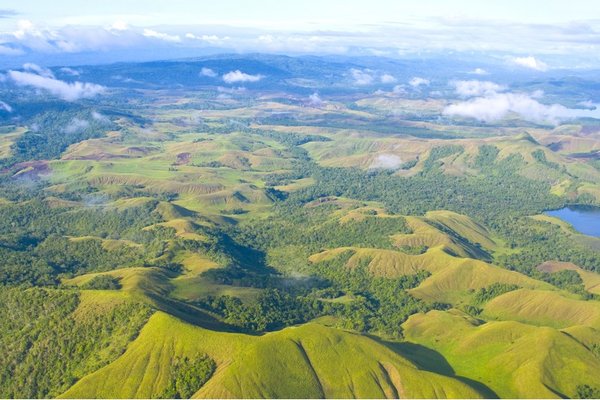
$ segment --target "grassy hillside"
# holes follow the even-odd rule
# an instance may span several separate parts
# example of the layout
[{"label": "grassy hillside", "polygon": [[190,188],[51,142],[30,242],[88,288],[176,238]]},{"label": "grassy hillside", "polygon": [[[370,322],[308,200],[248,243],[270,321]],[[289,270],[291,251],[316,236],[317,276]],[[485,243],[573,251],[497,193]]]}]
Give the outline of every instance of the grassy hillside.
[{"label": "grassy hillside", "polygon": [[600,383],[597,370],[600,366],[600,359],[585,346],[571,336],[549,327],[537,327],[517,322],[509,321],[481,323],[461,313],[432,311],[424,315],[414,315],[403,325],[407,340],[427,346],[441,353],[450,364],[457,374],[474,379],[487,385],[502,398],[548,398],[571,397],[576,395],[578,385],[586,384],[597,387]]},{"label": "grassy hillside", "polygon": [[215,374],[193,397],[285,397],[289,398],[302,397],[480,397],[482,393],[455,378],[420,370],[411,362],[374,340],[354,334],[314,324],[291,328],[259,337],[210,331],[185,324],[161,312],[154,315],[124,355],[113,363],[86,377],[64,393],[61,397],[128,397],[145,398],[158,396],[168,383],[173,358],[205,352],[218,363]]},{"label": "grassy hillside", "polygon": [[[389,85],[382,89],[353,83],[353,68],[372,75],[375,83],[398,67],[407,83],[413,74],[392,59],[357,58],[350,67],[346,60],[251,55],[170,62],[81,67],[82,79],[96,78],[110,89],[92,100],[65,102],[3,81],[0,94],[15,110],[0,116],[0,318],[0,397],[122,397],[313,398],[572,397],[600,390],[600,239],[579,234],[569,225],[543,213],[572,203],[600,205],[600,174],[598,128],[592,120],[574,120],[558,127],[522,120],[516,113],[494,123],[449,117],[443,110],[458,98],[444,76],[418,88]],[[564,95],[573,106],[583,100],[572,95],[588,84],[521,81],[522,94],[541,88],[556,90],[546,100],[562,104]],[[264,75],[259,81],[226,87],[221,74],[232,68]],[[199,70],[215,67],[216,77],[198,76]]]}]

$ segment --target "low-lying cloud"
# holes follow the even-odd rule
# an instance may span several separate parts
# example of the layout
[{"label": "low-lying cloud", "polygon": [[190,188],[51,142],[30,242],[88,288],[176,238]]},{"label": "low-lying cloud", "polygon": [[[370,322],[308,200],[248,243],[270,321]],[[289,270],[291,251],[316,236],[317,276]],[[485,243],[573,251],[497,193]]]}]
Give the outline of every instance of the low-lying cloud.
[{"label": "low-lying cloud", "polygon": [[394,83],[398,80],[395,77],[390,74],[385,73],[380,77],[380,81],[385,84],[389,84]]},{"label": "low-lying cloud", "polygon": [[402,162],[401,158],[394,154],[378,154],[372,162],[369,168],[372,169],[393,169],[393,170],[397,169],[401,166]]},{"label": "low-lying cloud", "polygon": [[351,68],[350,73],[355,85],[363,86],[375,84],[375,83],[379,82],[383,84],[392,84],[397,82],[397,78],[388,73],[383,73],[372,70],[367,68],[365,69],[361,69]]},{"label": "low-lying cloud", "polygon": [[369,85],[373,83],[374,81],[374,77],[372,73],[372,71],[367,69],[363,70],[352,68],[350,71],[355,84],[358,85]]},{"label": "low-lying cloud", "polygon": [[161,32],[156,31],[151,29],[144,29],[143,32],[143,36],[157,39],[169,42],[181,42],[181,37],[178,35],[173,35]]},{"label": "low-lying cloud", "polygon": [[23,66],[24,71],[29,71],[37,74],[44,77],[51,78],[55,78],[54,74],[53,73],[50,69],[42,67],[36,64],[32,63],[27,63],[23,64]]},{"label": "low-lying cloud", "polygon": [[110,120],[107,116],[100,113],[96,111],[92,111],[91,114],[92,118],[97,121],[101,123],[105,124],[110,122]]},{"label": "low-lying cloud", "polygon": [[414,77],[409,81],[409,85],[415,88],[417,88],[421,86],[427,86],[430,84],[430,80],[420,77]]},{"label": "low-lying cloud", "polygon": [[82,98],[91,98],[96,96],[105,92],[106,88],[103,86],[91,83],[75,81],[71,83],[55,79],[51,71],[33,64],[26,64],[23,68],[27,71],[34,71],[32,72],[26,72],[10,70],[7,74],[8,78],[12,80],[17,85],[31,87],[44,90],[55,96],[67,101],[75,101]]},{"label": "low-lying cloud", "polygon": [[315,92],[316,93],[311,94],[308,99],[309,100],[308,103],[309,105],[315,107],[319,107],[323,105],[324,103],[319,94]]},{"label": "low-lying cloud", "polygon": [[79,71],[72,68],[67,67],[64,67],[60,68],[60,71],[68,75],[73,76],[80,76],[81,73]]},{"label": "low-lying cloud", "polygon": [[211,68],[203,67],[200,72],[200,76],[215,78],[218,74],[213,70]]},{"label": "low-lying cloud", "polygon": [[10,105],[3,101],[0,101],[0,110],[3,110],[9,113],[12,113],[13,109]]},{"label": "low-lying cloud", "polygon": [[518,65],[518,66],[543,72],[548,70],[548,65],[532,56],[525,57],[515,57],[510,60],[513,64]]},{"label": "low-lying cloud", "polygon": [[505,87],[490,81],[469,80],[467,81],[453,81],[449,83],[454,86],[456,94],[462,97],[468,98],[469,97],[489,95],[506,90]]},{"label": "low-lying cloud", "polygon": [[450,116],[458,116],[476,119],[485,122],[494,122],[503,119],[512,113],[516,114],[522,119],[538,123],[548,123],[556,125],[562,121],[582,117],[600,118],[600,112],[596,109],[592,110],[588,109],[571,109],[559,104],[546,105],[539,102],[529,94],[523,93],[494,93],[483,97],[476,97],[466,101],[450,105],[444,109],[443,114]]},{"label": "low-lying cloud", "polygon": [[230,84],[240,82],[255,82],[259,81],[265,77],[259,74],[254,75],[245,73],[239,70],[235,70],[227,73],[222,76],[223,81]]},{"label": "low-lying cloud", "polygon": [[88,128],[90,124],[86,120],[75,117],[70,122],[63,130],[65,133],[70,134],[80,132]]},{"label": "low-lying cloud", "polygon": [[486,69],[480,68],[479,67],[469,72],[470,74],[479,75],[487,75],[490,73],[485,70]]}]

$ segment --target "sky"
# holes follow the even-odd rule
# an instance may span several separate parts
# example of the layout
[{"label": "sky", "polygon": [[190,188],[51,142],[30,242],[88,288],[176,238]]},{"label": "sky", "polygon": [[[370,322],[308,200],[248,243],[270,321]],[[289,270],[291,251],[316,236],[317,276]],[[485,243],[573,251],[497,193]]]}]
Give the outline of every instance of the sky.
[{"label": "sky", "polygon": [[231,51],[238,52],[268,52],[290,54],[369,54],[396,57],[411,53],[448,51],[511,54],[515,57],[562,60],[558,63],[545,61],[543,66],[593,68],[600,66],[600,7],[592,0],[506,0],[500,1],[444,0],[397,1],[387,0],[306,0],[300,1],[248,0],[181,0],[157,1],[109,0],[85,2],[80,0],[30,0],[24,1],[4,0],[0,6],[0,57],[24,58],[37,55],[36,60],[53,59],[60,55],[125,53],[133,56],[158,49],[184,55]]}]

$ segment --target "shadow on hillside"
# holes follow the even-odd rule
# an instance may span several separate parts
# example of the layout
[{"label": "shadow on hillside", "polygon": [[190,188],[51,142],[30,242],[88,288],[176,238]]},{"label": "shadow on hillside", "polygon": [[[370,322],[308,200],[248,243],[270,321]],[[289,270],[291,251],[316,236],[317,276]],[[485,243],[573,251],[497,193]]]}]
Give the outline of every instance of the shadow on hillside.
[{"label": "shadow on hillside", "polygon": [[495,392],[481,382],[464,377],[455,375],[455,371],[442,354],[429,348],[418,344],[407,342],[389,342],[375,337],[371,337],[375,340],[384,345],[393,351],[408,359],[418,366],[420,369],[439,374],[445,375],[456,379],[474,388],[487,398],[499,398]]}]

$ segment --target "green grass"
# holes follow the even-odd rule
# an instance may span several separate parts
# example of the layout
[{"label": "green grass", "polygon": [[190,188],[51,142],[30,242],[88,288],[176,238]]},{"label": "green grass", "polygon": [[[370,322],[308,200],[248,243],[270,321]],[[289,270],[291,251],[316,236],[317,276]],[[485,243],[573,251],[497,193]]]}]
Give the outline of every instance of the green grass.
[{"label": "green grass", "polygon": [[415,364],[383,345],[366,337],[315,324],[309,324],[259,336],[215,332],[189,325],[158,311],[150,320],[123,356],[111,364],[84,378],[60,397],[150,398],[159,395],[167,384],[175,357],[182,357],[204,352],[218,363],[216,373],[194,397],[274,398],[353,397],[471,398],[483,396],[477,390],[455,378],[418,369]]},{"label": "green grass", "polygon": [[354,251],[347,263],[348,268],[352,268],[361,264],[361,260],[368,260],[367,268],[374,276],[393,277],[404,275],[411,275],[422,270],[430,272],[431,276],[426,279],[416,288],[409,291],[412,295],[425,300],[450,303],[454,304],[468,302],[473,290],[480,289],[495,283],[515,284],[522,287],[549,289],[553,288],[548,284],[531,278],[517,272],[507,270],[482,261],[467,258],[455,257],[445,252],[442,246],[431,248],[425,253],[418,255],[410,255],[399,251],[367,248],[341,248],[325,251],[314,255],[309,258],[311,262],[316,263],[337,257],[349,250]]},{"label": "green grass", "polygon": [[485,307],[483,315],[489,318],[500,320],[513,320],[536,325],[542,325],[563,328],[578,325],[584,325],[600,328],[600,302],[577,300],[561,296],[558,292],[522,289],[503,294],[490,301]]},{"label": "green grass", "polygon": [[473,319],[457,312],[432,311],[424,315],[413,315],[403,326],[405,335],[408,340],[428,347],[440,353],[452,367],[457,374],[477,381],[486,385],[502,398],[552,398],[575,395],[577,384],[600,385],[600,376],[597,372],[600,367],[600,361],[588,348],[572,337],[552,328],[546,327],[537,327],[513,321],[491,322],[480,325]]}]

